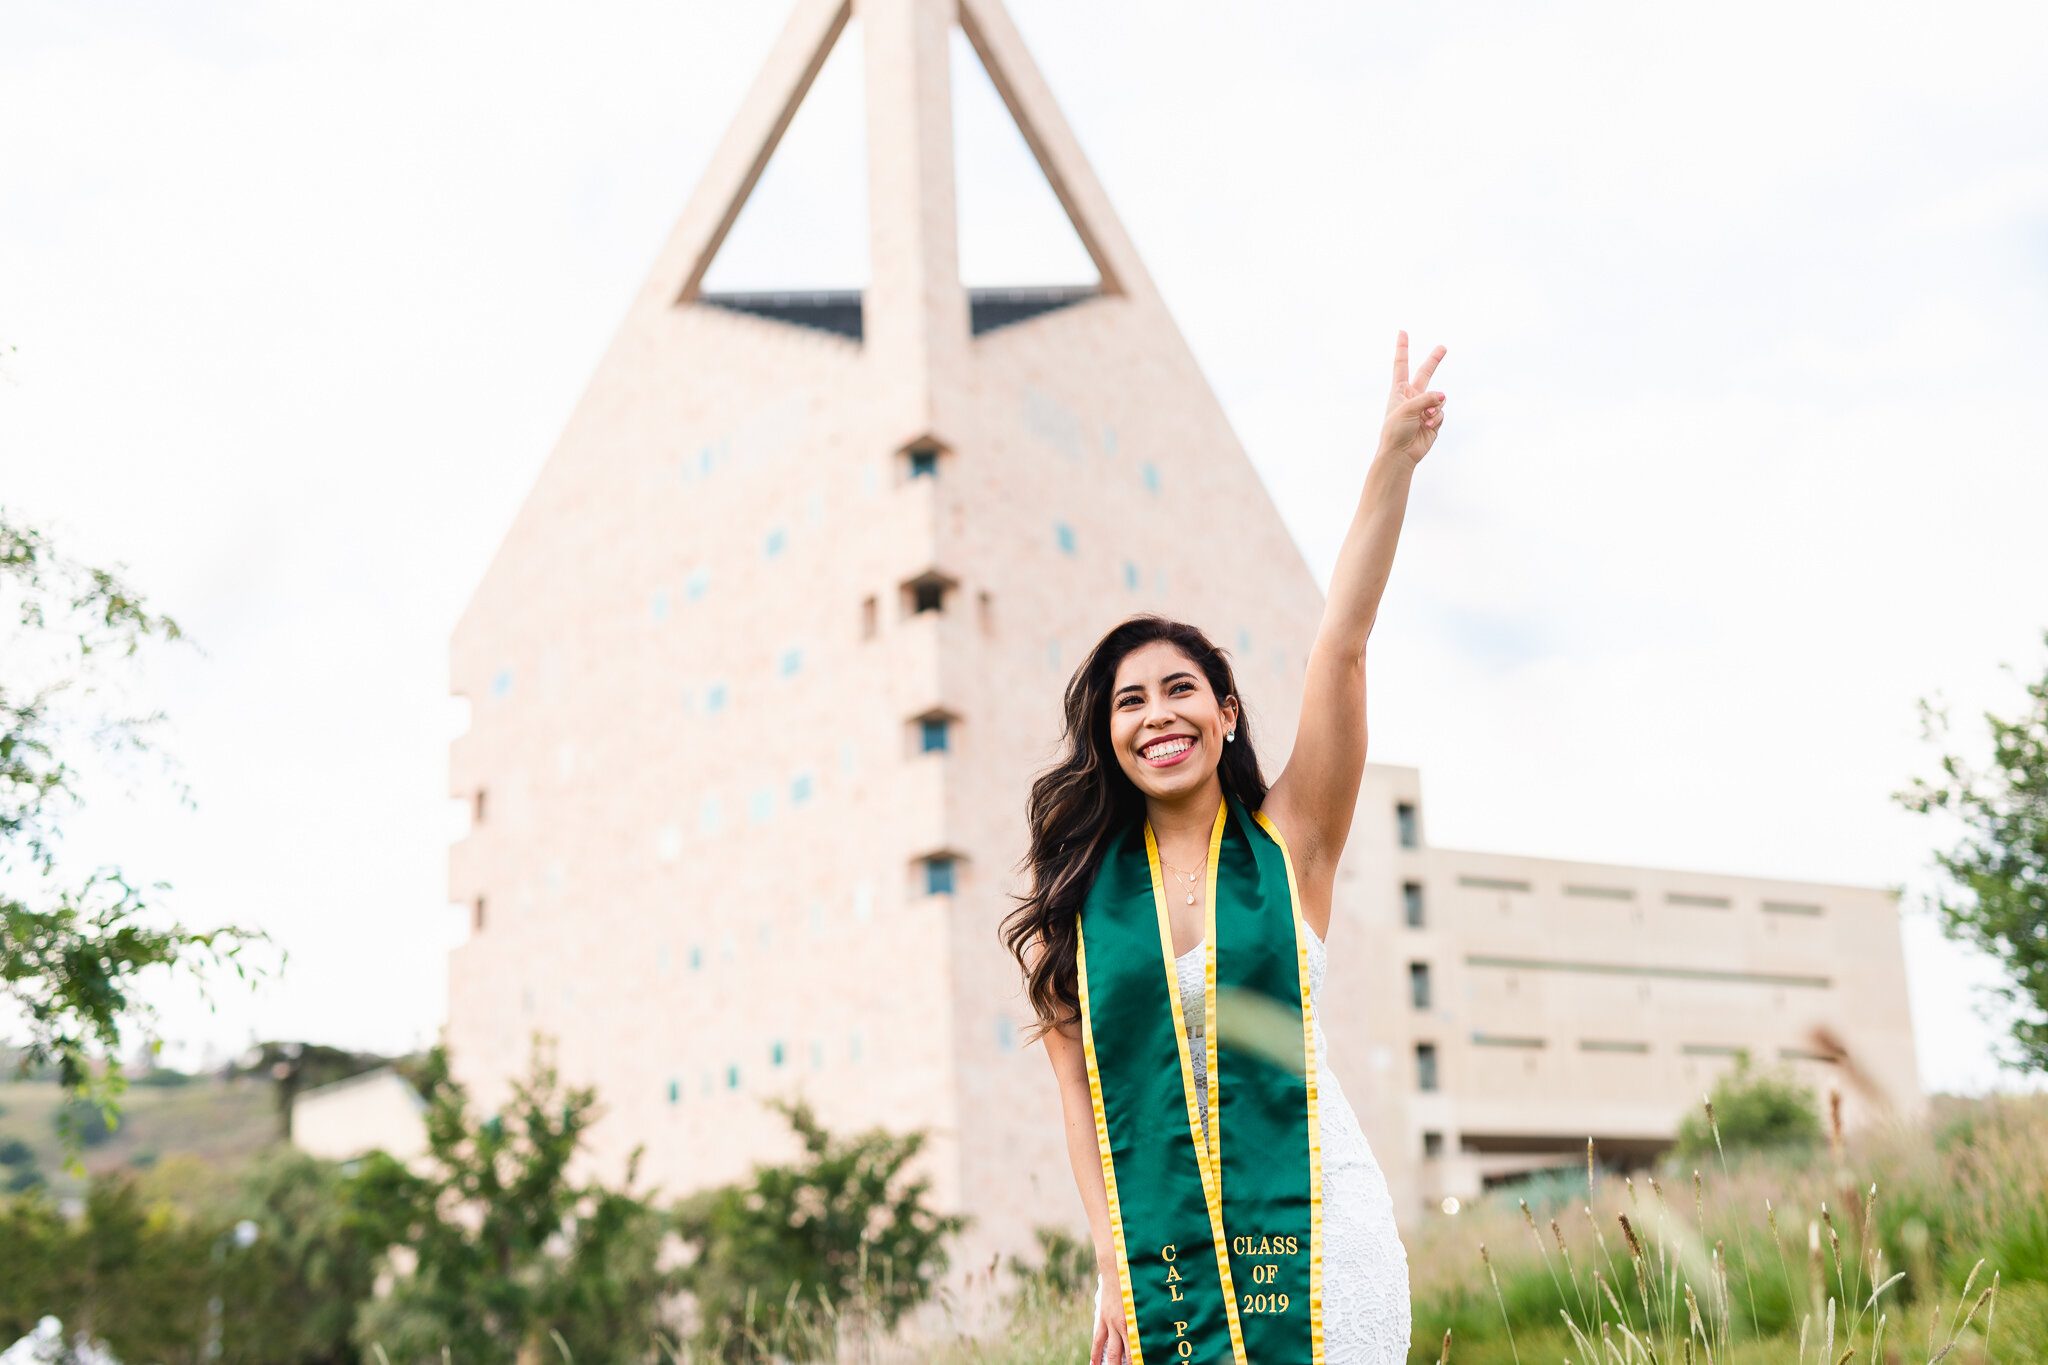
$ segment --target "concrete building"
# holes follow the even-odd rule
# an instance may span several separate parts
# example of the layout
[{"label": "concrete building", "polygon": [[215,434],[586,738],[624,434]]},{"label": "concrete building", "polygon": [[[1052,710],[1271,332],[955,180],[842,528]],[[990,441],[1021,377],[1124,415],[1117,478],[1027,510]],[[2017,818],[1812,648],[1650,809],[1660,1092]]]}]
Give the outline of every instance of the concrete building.
[{"label": "concrete building", "polygon": [[404,1162],[427,1153],[426,1107],[416,1089],[393,1069],[386,1067],[300,1093],[293,1104],[291,1142],[309,1154],[344,1162],[378,1149]]},{"label": "concrete building", "polygon": [[[1288,750],[1320,593],[998,0],[857,0],[867,94],[871,280],[858,294],[706,295],[704,274],[857,1],[801,0],[466,611],[453,640],[452,681],[474,718],[452,750],[452,788],[476,813],[450,860],[453,897],[471,907],[474,934],[452,956],[450,1039],[458,1072],[488,1099],[525,1066],[534,1034],[553,1036],[565,1077],[597,1085],[608,1110],[595,1138],[607,1163],[644,1144],[646,1176],[673,1192],[732,1178],[792,1147],[767,1099],[804,1095],[830,1127],[927,1128],[938,1199],[974,1217],[974,1255],[1025,1244],[1034,1224],[1078,1221],[1054,1090],[995,928],[1015,889],[1026,787],[1051,754],[1061,687],[1099,633],[1134,610],[1194,620],[1234,652],[1261,751],[1276,770]],[[1338,1070],[1408,1213],[1595,1137],[1658,1143],[1733,1047],[1818,1072],[1818,1025],[1902,1103],[1916,1094],[1895,922],[1881,894],[1431,851],[1413,770],[1373,767],[1339,885],[1327,1019]],[[1093,261],[1098,281],[1069,288],[968,291],[957,270],[947,47],[955,24],[965,31]]]}]

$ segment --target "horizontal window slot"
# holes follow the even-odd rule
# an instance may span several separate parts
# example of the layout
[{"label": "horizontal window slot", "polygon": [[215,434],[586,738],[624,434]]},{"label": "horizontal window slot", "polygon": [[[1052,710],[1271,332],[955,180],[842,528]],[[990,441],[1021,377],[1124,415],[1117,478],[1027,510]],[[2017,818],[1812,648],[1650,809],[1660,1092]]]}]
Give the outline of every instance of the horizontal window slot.
[{"label": "horizontal window slot", "polygon": [[1681,1050],[1684,1055],[1693,1056],[1739,1057],[1751,1050],[1729,1045],[1707,1044],[1684,1044]]},{"label": "horizontal window slot", "polygon": [[1580,1050],[1586,1052],[1637,1054],[1645,1054],[1650,1050],[1647,1042],[1640,1042],[1582,1039],[1579,1044]]},{"label": "horizontal window slot", "polygon": [[1670,892],[1665,896],[1668,904],[1695,908],[1730,909],[1733,903],[1729,897],[1679,892]]},{"label": "horizontal window slot", "polygon": [[1823,914],[1823,907],[1817,904],[1774,901],[1767,900],[1762,903],[1762,910],[1768,913],[1810,916],[1819,916]]},{"label": "horizontal window slot", "polygon": [[1529,881],[1475,876],[1460,876],[1457,883],[1462,887],[1475,889],[1494,890],[1527,893],[1533,889]]},{"label": "horizontal window slot", "polygon": [[1635,899],[1637,893],[1631,888],[1618,888],[1589,885],[1567,884],[1564,889],[1566,895],[1576,897],[1626,901]]},{"label": "horizontal window slot", "polygon": [[1540,1038],[1494,1035],[1475,1031],[1471,1036],[1472,1043],[1477,1046],[1522,1049],[1541,1049],[1547,1046],[1546,1040]]},{"label": "horizontal window slot", "polygon": [[1468,954],[1466,961],[1468,966],[1637,977],[1708,981],[1741,984],[1830,988],[1833,982],[1830,977],[1694,968],[1567,961]]}]

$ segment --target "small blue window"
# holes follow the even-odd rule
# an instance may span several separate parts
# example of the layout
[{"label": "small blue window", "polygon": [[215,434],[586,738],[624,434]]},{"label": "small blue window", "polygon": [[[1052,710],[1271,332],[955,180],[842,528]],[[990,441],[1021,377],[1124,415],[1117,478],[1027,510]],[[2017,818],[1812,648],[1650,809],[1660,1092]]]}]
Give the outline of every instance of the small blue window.
[{"label": "small blue window", "polygon": [[679,1082],[672,1078],[667,1084],[667,1099],[669,1104],[674,1105],[679,1103],[681,1096],[681,1090]]},{"label": "small blue window", "polygon": [[1005,1053],[1014,1052],[1016,1040],[1014,1020],[1007,1014],[998,1014],[995,1019],[995,1033],[998,1050]]},{"label": "small blue window", "polygon": [[935,856],[925,860],[925,889],[928,896],[952,895],[955,891],[955,859],[945,856]]},{"label": "small blue window", "polygon": [[728,698],[727,687],[722,683],[715,683],[706,689],[704,702],[706,714],[717,714],[725,708]]},{"label": "small blue window", "polygon": [[775,797],[774,791],[769,788],[762,788],[755,791],[749,799],[749,817],[752,822],[758,824],[768,821],[774,815]]},{"label": "small blue window", "polygon": [[1123,567],[1125,583],[1128,590],[1137,591],[1140,581],[1140,575],[1137,566],[1127,560]]},{"label": "small blue window", "polygon": [[772,1044],[770,1051],[771,1065],[778,1068],[784,1065],[785,1059],[785,1050],[782,1041],[777,1041]]},{"label": "small blue window", "polygon": [[700,806],[699,823],[700,831],[709,834],[717,832],[722,824],[722,806],[718,797],[712,796],[704,799]]},{"label": "small blue window", "polygon": [[1143,483],[1147,491],[1156,494],[1160,491],[1161,481],[1158,469],[1153,463],[1147,461],[1142,464],[1141,474]]},{"label": "small blue window", "polygon": [[653,621],[657,623],[667,620],[670,609],[670,599],[667,591],[658,589],[652,595],[650,607],[650,613]]},{"label": "small blue window", "polygon": [[693,570],[686,580],[685,591],[688,600],[695,601],[702,599],[708,590],[710,579],[708,569],[700,567]]},{"label": "small blue window", "polygon": [[708,476],[712,471],[714,463],[714,448],[708,445],[701,449],[698,455],[698,461],[700,476]]},{"label": "small blue window", "polygon": [[797,647],[790,647],[783,651],[778,660],[778,670],[782,677],[791,677],[801,670],[803,662],[802,650]]},{"label": "small blue window", "polygon": [[1070,556],[1076,554],[1076,541],[1075,534],[1071,526],[1064,522],[1060,522],[1055,524],[1055,534],[1058,547],[1061,552]]},{"label": "small blue window", "polygon": [[913,479],[922,478],[936,478],[938,473],[938,451],[931,449],[913,449],[909,454],[909,477]]},{"label": "small blue window", "polygon": [[700,946],[694,945],[690,948],[688,958],[690,969],[694,971],[701,970],[703,963],[702,951]]},{"label": "small blue window", "polygon": [[949,720],[942,716],[922,718],[920,722],[920,740],[922,752],[946,752],[949,747]]},{"label": "small blue window", "polygon": [[790,780],[790,800],[792,805],[800,805],[808,801],[812,794],[812,777],[807,773],[800,773]]},{"label": "small blue window", "polygon": [[736,1090],[740,1084],[740,1071],[736,1064],[729,1065],[726,1071],[726,1087],[730,1090]]},{"label": "small blue window", "polygon": [[768,558],[775,558],[782,553],[786,545],[786,533],[784,528],[778,526],[770,530],[767,534],[764,541],[764,555]]},{"label": "small blue window", "polygon": [[513,691],[513,673],[508,669],[502,669],[492,678],[491,691],[494,698],[502,699],[508,697]]},{"label": "small blue window", "polygon": [[1241,655],[1248,656],[1252,650],[1252,638],[1248,628],[1240,627],[1237,633],[1238,648]]}]

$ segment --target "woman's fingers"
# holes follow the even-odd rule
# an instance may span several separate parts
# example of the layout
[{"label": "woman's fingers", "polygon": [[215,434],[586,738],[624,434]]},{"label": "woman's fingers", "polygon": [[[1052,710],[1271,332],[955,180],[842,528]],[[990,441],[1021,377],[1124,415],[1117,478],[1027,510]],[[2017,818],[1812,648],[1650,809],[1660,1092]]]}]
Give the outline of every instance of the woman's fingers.
[{"label": "woman's fingers", "polygon": [[1426,391],[1407,400],[1396,409],[1396,413],[1403,414],[1426,412],[1432,408],[1442,408],[1446,395],[1440,391]]},{"label": "woman's fingers", "polygon": [[1404,394],[1409,384],[1409,335],[1403,330],[1398,332],[1393,367],[1393,387],[1396,394]]},{"label": "woman's fingers", "polygon": [[1419,388],[1427,386],[1438,364],[1447,354],[1447,348],[1438,345],[1432,352],[1415,374],[1412,382],[1414,386]]}]

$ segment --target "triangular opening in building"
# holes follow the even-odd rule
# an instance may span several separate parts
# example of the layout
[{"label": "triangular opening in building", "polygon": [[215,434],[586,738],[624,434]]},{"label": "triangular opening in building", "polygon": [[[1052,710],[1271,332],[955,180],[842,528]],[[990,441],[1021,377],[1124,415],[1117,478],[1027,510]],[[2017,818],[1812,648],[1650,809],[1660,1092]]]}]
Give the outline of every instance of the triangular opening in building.
[{"label": "triangular opening in building", "polygon": [[959,269],[969,293],[973,333],[978,334],[1100,295],[1101,274],[1012,113],[966,33],[956,28],[951,35],[950,65]]},{"label": "triangular opening in building", "polygon": [[855,17],[840,34],[707,269],[697,296],[698,301],[860,339],[862,330],[860,299],[870,271],[864,56],[859,20]]}]

